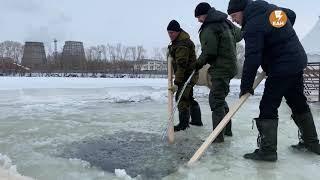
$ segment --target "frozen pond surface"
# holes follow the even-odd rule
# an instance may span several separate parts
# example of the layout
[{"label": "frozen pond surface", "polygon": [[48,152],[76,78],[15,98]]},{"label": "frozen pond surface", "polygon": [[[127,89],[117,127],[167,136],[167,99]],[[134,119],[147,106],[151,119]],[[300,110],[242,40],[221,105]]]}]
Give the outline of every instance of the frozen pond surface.
[{"label": "frozen pond surface", "polygon": [[[176,143],[170,146],[161,140],[161,134],[166,124],[167,119],[166,92],[166,79],[129,79],[33,78],[16,78],[0,77],[0,166],[5,169],[16,169],[17,173],[37,179],[51,180],[60,179],[72,180],[85,179],[128,179],[132,178],[141,179],[217,179],[316,179],[320,179],[320,157],[307,152],[298,152],[289,148],[291,144],[297,143],[297,129],[290,117],[291,112],[284,102],[279,111],[280,120],[278,138],[278,153],[279,159],[277,163],[266,163],[249,161],[242,158],[243,154],[255,150],[257,129],[251,130],[252,119],[258,115],[258,107],[262,92],[263,86],[259,86],[255,96],[250,98],[240,110],[233,119],[233,129],[234,137],[226,139],[225,144],[212,145],[196,165],[192,168],[186,168],[184,165],[209,134],[212,128],[210,111],[207,98],[208,90],[202,87],[197,87],[195,94],[200,103],[204,127],[191,127],[188,131],[176,133]],[[234,80],[232,84],[231,91],[228,101],[231,107],[238,97],[239,81]],[[320,130],[320,103],[311,104],[317,129]]]}]

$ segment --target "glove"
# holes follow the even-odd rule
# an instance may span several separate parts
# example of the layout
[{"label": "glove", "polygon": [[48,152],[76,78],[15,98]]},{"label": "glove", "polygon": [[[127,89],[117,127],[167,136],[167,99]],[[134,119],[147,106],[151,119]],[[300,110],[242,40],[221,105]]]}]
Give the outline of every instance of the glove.
[{"label": "glove", "polygon": [[240,98],[244,95],[248,93],[251,93],[249,94],[254,95],[254,91],[251,87],[251,89],[245,90],[241,90],[241,91],[239,95],[239,99]]},{"label": "glove", "polygon": [[178,88],[178,86],[176,85],[174,85],[168,88],[168,90],[169,90],[173,93],[177,92]]}]

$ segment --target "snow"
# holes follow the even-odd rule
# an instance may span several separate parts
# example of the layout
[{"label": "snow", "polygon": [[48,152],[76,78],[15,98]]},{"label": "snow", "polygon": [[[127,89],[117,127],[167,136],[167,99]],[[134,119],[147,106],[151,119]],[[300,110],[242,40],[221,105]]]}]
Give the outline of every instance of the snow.
[{"label": "snow", "polygon": [[[74,89],[74,91],[87,91],[92,92],[86,96],[100,98],[102,91],[105,99],[110,103],[114,102],[118,103],[133,102],[158,101],[166,102],[167,92],[167,79],[150,79],[112,78],[101,79],[99,78],[65,78],[43,77],[0,77],[0,90],[13,90],[23,94],[36,93],[42,89],[44,89],[47,93],[43,95],[48,95],[50,99],[50,93],[54,91],[57,92],[61,92],[66,89]],[[230,95],[238,95],[240,90],[240,85],[241,81],[238,79],[233,79],[230,84]],[[195,91],[195,96],[200,97],[207,97],[209,90],[207,87],[202,87],[196,86]],[[263,81],[254,93],[257,95],[262,95],[263,91]]]},{"label": "snow", "polygon": [[[78,157],[70,158],[61,157],[61,151],[64,152],[64,148],[69,147],[78,142],[86,142],[90,145],[100,141],[102,137],[122,140],[121,142],[130,142],[126,133],[134,136],[134,132],[139,132],[138,141],[147,142],[153,138],[160,138],[167,122],[167,79],[124,79],[67,78],[23,77],[0,77],[0,152],[5,155],[0,155],[0,169],[4,170],[4,173],[0,172],[0,180],[2,174],[10,172],[16,176],[20,174],[34,178],[50,180],[61,179],[75,180],[82,179],[140,179],[131,175],[126,167],[111,167],[112,171],[104,171],[100,166],[94,166],[94,162],[86,161]],[[263,89],[263,82],[256,91],[255,96],[251,97],[237,113],[233,119],[233,129],[234,137],[226,139],[226,143],[219,145],[212,145],[196,165],[190,169],[185,167],[179,158],[161,162],[166,158],[161,155],[154,157],[147,162],[142,162],[144,167],[149,168],[153,172],[154,168],[165,169],[173,161],[180,163],[178,171],[167,175],[162,179],[277,179],[320,179],[319,169],[320,165],[319,156],[304,152],[295,152],[289,148],[291,144],[297,143],[297,129],[290,118],[291,112],[284,102],[279,110],[279,116],[278,149],[279,161],[275,163],[268,163],[248,161],[242,158],[243,153],[252,152],[256,146],[257,129],[251,130],[252,120],[258,115],[259,103]],[[195,97],[200,103],[204,128],[191,127],[187,132],[176,133],[176,147],[182,144],[185,150],[191,155],[198,146],[200,140],[204,140],[212,130],[211,113],[208,101],[208,87],[195,87]],[[230,107],[238,98],[240,80],[232,80],[230,94],[227,100]],[[314,117],[316,126],[319,131],[320,104],[310,104]],[[170,148],[171,157],[181,156],[180,148]],[[142,164],[133,164],[134,168],[141,168]],[[160,162],[160,167],[154,167],[154,162]],[[113,137],[118,134],[123,136]],[[105,155],[100,153],[100,157]],[[156,150],[161,152],[160,148]]]},{"label": "snow", "polygon": [[118,177],[122,178],[124,180],[132,180],[135,178],[133,178],[128,175],[127,174],[125,170],[123,169],[115,169],[115,175]]},{"label": "snow", "polygon": [[108,88],[113,87],[111,88],[122,87],[137,87],[146,85],[153,87],[166,87],[166,79],[141,79],[119,78],[77,78],[45,77],[0,77],[0,90],[19,89],[36,89],[65,88],[80,88],[84,89],[86,88],[90,89],[95,88]]}]

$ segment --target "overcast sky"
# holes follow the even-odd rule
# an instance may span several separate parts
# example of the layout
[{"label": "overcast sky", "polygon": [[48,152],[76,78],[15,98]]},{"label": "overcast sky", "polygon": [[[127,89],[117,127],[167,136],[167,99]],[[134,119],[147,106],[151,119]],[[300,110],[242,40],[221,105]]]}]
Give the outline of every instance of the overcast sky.
[{"label": "overcast sky", "polygon": [[[149,50],[155,47],[163,47],[167,45],[169,41],[166,32],[166,27],[169,21],[173,19],[177,19],[185,30],[191,34],[193,40],[198,44],[198,32],[199,24],[194,17],[194,9],[197,4],[204,1],[192,0],[87,0],[0,0],[0,33],[0,41],[9,40],[22,41],[43,41],[48,45],[52,44],[53,39],[57,38],[62,47],[64,40],[70,40],[83,41],[86,46],[111,43],[111,44],[120,43],[127,45],[142,45]],[[268,1],[284,7],[290,8],[296,12],[297,18],[295,28],[300,38],[304,37],[309,30],[314,26],[320,14],[320,0],[268,0]],[[219,10],[226,12],[227,7],[229,0],[212,0],[207,2]]]}]

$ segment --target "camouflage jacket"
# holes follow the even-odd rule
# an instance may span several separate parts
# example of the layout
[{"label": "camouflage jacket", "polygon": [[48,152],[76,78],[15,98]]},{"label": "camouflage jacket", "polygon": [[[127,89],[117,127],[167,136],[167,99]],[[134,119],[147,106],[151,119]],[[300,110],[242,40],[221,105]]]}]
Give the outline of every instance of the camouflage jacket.
[{"label": "camouflage jacket", "polygon": [[[194,44],[191,40],[189,34],[184,31],[182,31],[179,35],[176,40],[172,42],[172,44],[168,47],[170,55],[173,59],[172,64],[174,71],[175,78],[174,83],[179,86],[184,84],[192,73],[193,69],[190,69],[190,65],[196,61],[195,45]],[[198,79],[198,71],[193,77],[191,81],[191,85],[195,85]]]}]

